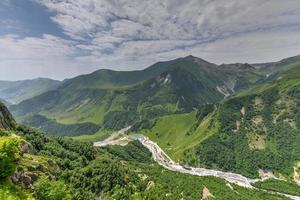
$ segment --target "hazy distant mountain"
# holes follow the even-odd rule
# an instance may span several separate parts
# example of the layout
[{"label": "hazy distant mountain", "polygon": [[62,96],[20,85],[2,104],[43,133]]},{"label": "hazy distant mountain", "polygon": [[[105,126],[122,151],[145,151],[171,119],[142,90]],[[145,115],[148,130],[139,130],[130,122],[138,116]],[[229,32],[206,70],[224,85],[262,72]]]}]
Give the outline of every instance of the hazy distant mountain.
[{"label": "hazy distant mountain", "polygon": [[296,56],[283,59],[282,60],[278,62],[262,63],[257,64],[253,64],[253,66],[261,71],[269,74],[270,75],[273,73],[275,73],[283,68],[288,69],[296,66],[300,64],[300,55]]},{"label": "hazy distant mountain", "polygon": [[28,99],[41,94],[47,91],[52,90],[57,88],[57,87],[60,83],[60,81],[42,78],[38,78],[38,79],[29,80],[17,81],[0,81],[0,98],[4,100],[8,103],[11,104],[15,104],[19,103],[24,100]]}]

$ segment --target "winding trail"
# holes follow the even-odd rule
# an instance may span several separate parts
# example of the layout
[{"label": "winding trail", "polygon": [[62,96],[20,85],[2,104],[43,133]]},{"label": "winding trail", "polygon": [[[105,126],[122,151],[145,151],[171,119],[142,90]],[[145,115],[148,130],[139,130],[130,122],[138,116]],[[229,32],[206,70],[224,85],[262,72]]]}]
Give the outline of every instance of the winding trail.
[{"label": "winding trail", "polygon": [[[147,137],[141,134],[125,135],[124,133],[131,128],[129,127],[121,130],[116,134],[108,138],[103,141],[97,142],[94,143],[94,146],[99,147],[110,145],[126,145],[130,141],[135,140],[139,140],[152,154],[153,159],[160,165],[165,168],[169,170],[198,176],[212,176],[224,179],[229,182],[246,188],[257,189],[250,184],[257,182],[262,180],[260,179],[251,179],[236,173],[226,172],[211,169],[188,167],[190,166],[183,166],[173,161],[158,145],[158,144],[152,141]],[[293,200],[300,200],[300,197],[277,192],[265,191],[274,194],[278,194],[289,198]]]}]

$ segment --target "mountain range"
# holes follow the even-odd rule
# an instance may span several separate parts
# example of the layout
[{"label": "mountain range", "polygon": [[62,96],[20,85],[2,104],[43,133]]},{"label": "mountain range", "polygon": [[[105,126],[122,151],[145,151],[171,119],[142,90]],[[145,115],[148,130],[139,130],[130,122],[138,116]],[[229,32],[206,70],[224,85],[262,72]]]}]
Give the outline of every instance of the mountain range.
[{"label": "mountain range", "polygon": [[[74,127],[78,127],[78,130],[71,128],[74,134],[92,134],[98,131],[96,126],[103,129],[111,129],[116,130],[133,124],[144,119],[151,119],[160,116],[178,113],[183,113],[190,112],[202,105],[215,103],[228,96],[238,90],[252,86],[266,79],[266,74],[260,70],[248,64],[217,65],[192,56],[185,57],[169,61],[156,63],[148,68],[138,71],[122,71],[100,70],[90,74],[80,76],[64,81],[56,88],[27,99],[15,105],[9,107],[18,121],[37,127],[47,132],[53,133],[51,127],[60,127],[60,135],[65,135],[70,133],[70,126]],[[92,127],[90,130],[88,124]]]},{"label": "mountain range", "polygon": [[[105,199],[180,199],[195,199],[209,193],[207,198],[226,199],[286,199],[268,191],[300,196],[300,56],[291,57],[277,62],[253,64],[241,63],[217,65],[193,56],[189,56],[169,61],[159,62],[141,71],[125,71],[99,70],[93,73],[58,82],[46,79],[38,79],[40,84],[30,83],[31,87],[14,87],[10,93],[25,94],[18,100],[12,97],[0,96],[9,106],[9,110],[0,103],[0,128],[1,138],[16,147],[14,151],[8,151],[0,141],[0,155],[15,152],[6,162],[11,168],[5,175],[24,188],[17,194],[30,197],[31,193],[41,198],[48,192],[55,191],[66,199],[75,194],[76,199],[93,199],[100,195]],[[91,142],[98,141],[115,131],[128,127],[127,135],[143,134],[159,145],[171,159],[187,168],[198,167],[234,172],[254,179],[259,178],[264,181],[253,183],[254,190],[239,187],[213,177],[197,177],[173,172],[163,169],[152,160],[150,152],[137,141],[131,142],[125,146],[111,146],[103,148],[92,147]],[[8,181],[4,183],[10,192],[19,190]],[[4,81],[0,88],[8,87]],[[45,176],[51,179],[36,178]],[[38,129],[32,129],[25,126],[31,126]],[[49,187],[49,191],[42,190]],[[40,131],[48,133],[43,135]],[[18,151],[25,148],[24,152]],[[54,137],[50,135],[65,137]]]},{"label": "mountain range", "polygon": [[53,79],[40,78],[36,78],[38,79],[19,81],[0,81],[0,97],[4,100],[6,104],[10,105],[13,104],[17,104],[24,100],[29,99],[36,96],[41,94],[50,90],[56,89],[56,88],[60,83],[60,81],[52,80]]}]

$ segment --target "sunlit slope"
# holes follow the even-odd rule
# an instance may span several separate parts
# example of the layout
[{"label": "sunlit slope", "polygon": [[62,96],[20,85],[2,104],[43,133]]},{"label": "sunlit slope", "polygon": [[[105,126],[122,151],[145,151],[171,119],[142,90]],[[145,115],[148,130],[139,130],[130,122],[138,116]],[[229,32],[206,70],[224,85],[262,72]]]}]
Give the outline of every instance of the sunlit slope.
[{"label": "sunlit slope", "polygon": [[[193,148],[201,142],[217,132],[219,127],[218,123],[213,120],[215,114],[213,111],[213,106],[205,111],[202,107],[202,114],[201,111],[184,114],[176,114],[160,117],[152,121],[152,123],[149,129],[143,129],[141,132],[146,135],[152,140],[157,141],[160,147],[162,147],[170,157],[177,161],[182,162],[187,155],[185,153],[186,150]],[[211,111],[211,113],[207,112]]]}]

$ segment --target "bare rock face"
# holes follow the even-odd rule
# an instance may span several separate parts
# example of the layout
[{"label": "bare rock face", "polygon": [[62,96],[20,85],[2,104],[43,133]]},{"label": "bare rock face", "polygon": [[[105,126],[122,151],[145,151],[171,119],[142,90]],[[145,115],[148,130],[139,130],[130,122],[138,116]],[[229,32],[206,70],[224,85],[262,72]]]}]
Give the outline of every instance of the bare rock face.
[{"label": "bare rock face", "polygon": [[147,186],[146,190],[150,190],[151,188],[155,187],[155,183],[153,181],[149,181],[147,185]]},{"label": "bare rock face", "polygon": [[35,153],[34,149],[32,145],[24,141],[22,141],[20,145],[19,149],[22,154],[26,153],[33,154]]},{"label": "bare rock face", "polygon": [[5,105],[0,102],[0,129],[10,130],[15,128],[16,123],[9,111],[6,107]]},{"label": "bare rock face", "polygon": [[18,168],[15,172],[11,177],[12,182],[13,182],[20,185],[22,187],[27,189],[32,187],[34,180],[37,180],[37,175],[35,175],[32,173],[27,174],[29,173],[24,172],[22,168]]},{"label": "bare rock face", "polygon": [[16,170],[12,175],[11,178],[12,182],[26,189],[31,189],[34,183],[42,176],[46,176],[52,179],[56,179],[60,174],[60,171],[55,169],[58,169],[58,166],[56,162],[51,160],[49,160],[44,163],[40,163],[35,161],[33,161],[33,163],[28,166],[18,166]]},{"label": "bare rock face", "polygon": [[204,187],[202,192],[202,196],[201,200],[205,200],[214,198],[214,195],[210,193],[209,189],[206,187]]}]

